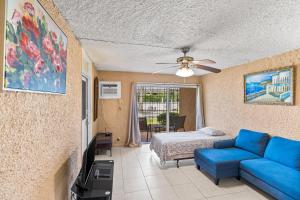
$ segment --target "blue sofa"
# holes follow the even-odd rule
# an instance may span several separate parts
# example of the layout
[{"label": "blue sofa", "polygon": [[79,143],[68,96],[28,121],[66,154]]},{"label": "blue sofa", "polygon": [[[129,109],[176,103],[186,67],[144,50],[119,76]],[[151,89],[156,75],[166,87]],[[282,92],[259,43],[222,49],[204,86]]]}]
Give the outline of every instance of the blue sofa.
[{"label": "blue sofa", "polygon": [[[242,129],[237,137],[233,140],[216,142],[213,149],[199,149],[195,150],[195,160],[198,168],[207,172],[214,178],[217,185],[219,178],[239,176],[278,199],[283,200],[300,200],[300,141],[295,141],[279,137],[274,137],[268,142],[268,136],[263,133],[260,133]],[[250,155],[240,151],[248,151]],[[220,167],[219,165],[227,165],[227,167]],[[220,158],[223,154],[225,158]]]},{"label": "blue sofa", "polygon": [[300,200],[300,141],[295,141],[279,137],[273,137],[270,141],[267,147],[263,158],[258,159],[241,161],[240,166],[240,173],[241,177],[256,186],[278,199],[287,200]]},{"label": "blue sofa", "polygon": [[218,184],[221,178],[235,177],[240,178],[239,171],[240,161],[244,160],[255,159],[261,158],[264,154],[265,149],[267,144],[269,140],[269,134],[257,132],[244,129],[241,129],[238,135],[235,139],[216,142],[214,145],[214,149],[196,149],[194,153],[195,161],[198,169],[206,172],[214,178],[216,184]]}]

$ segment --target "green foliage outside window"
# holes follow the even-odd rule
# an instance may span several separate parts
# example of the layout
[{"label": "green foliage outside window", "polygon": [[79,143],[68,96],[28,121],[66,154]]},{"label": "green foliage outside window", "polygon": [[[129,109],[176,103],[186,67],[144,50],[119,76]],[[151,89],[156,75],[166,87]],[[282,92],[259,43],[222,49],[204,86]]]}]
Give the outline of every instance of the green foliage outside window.
[{"label": "green foliage outside window", "polygon": [[[157,121],[160,123],[158,124],[166,125],[166,113],[162,113],[157,116]],[[170,118],[169,122],[171,126],[173,123],[174,125],[176,117],[179,117],[179,113],[175,112],[170,112],[169,115],[169,120]]]},{"label": "green foliage outside window", "polygon": [[[161,92],[157,93],[147,93],[142,96],[142,93],[138,93],[137,96],[138,101],[146,102],[165,103],[167,101],[167,97],[165,92]],[[170,101],[175,102],[177,102],[179,98],[179,92],[177,91],[171,91],[169,94]]]}]

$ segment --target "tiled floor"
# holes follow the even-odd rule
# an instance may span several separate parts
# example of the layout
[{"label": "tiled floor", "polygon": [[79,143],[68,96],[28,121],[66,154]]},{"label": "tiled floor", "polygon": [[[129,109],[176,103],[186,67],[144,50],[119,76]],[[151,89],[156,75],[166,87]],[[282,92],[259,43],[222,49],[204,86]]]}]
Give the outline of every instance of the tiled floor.
[{"label": "tiled floor", "polygon": [[148,144],[140,148],[113,148],[112,157],[101,155],[96,156],[97,160],[106,159],[113,159],[115,163],[114,172],[113,200],[224,200],[256,200],[271,199],[270,197],[240,181],[236,180],[235,178],[231,179],[221,180],[219,186],[216,186],[211,179],[196,169],[192,160],[181,161],[181,167],[178,169],[175,162],[168,162],[164,168],[160,167],[158,158],[155,154],[150,152]]}]

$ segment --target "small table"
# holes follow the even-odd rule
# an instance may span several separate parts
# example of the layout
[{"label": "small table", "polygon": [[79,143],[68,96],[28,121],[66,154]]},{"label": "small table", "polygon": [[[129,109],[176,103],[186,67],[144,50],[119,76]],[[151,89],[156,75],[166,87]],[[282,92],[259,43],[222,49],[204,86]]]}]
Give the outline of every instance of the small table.
[{"label": "small table", "polygon": [[151,133],[152,131],[156,133],[157,133],[162,131],[166,129],[166,126],[161,124],[152,124],[151,127]]},{"label": "small table", "polygon": [[96,134],[96,148],[97,152],[101,150],[110,150],[110,156],[112,156],[112,133],[110,132],[100,132]]}]

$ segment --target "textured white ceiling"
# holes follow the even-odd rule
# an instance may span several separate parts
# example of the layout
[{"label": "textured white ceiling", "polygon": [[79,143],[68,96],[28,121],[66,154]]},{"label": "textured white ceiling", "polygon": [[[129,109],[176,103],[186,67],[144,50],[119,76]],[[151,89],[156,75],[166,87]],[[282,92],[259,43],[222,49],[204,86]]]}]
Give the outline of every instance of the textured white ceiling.
[{"label": "textured white ceiling", "polygon": [[[194,45],[189,55],[197,59],[210,58],[217,62],[216,67],[224,68],[248,62],[257,59],[270,56],[300,47],[300,0],[53,0],[69,22],[74,32],[99,70],[147,72],[152,72],[163,68],[154,64],[158,62],[174,62],[182,53],[174,48],[192,44]],[[200,70],[196,70],[198,75],[206,73]],[[169,70],[165,72],[174,74],[175,70]]]}]

